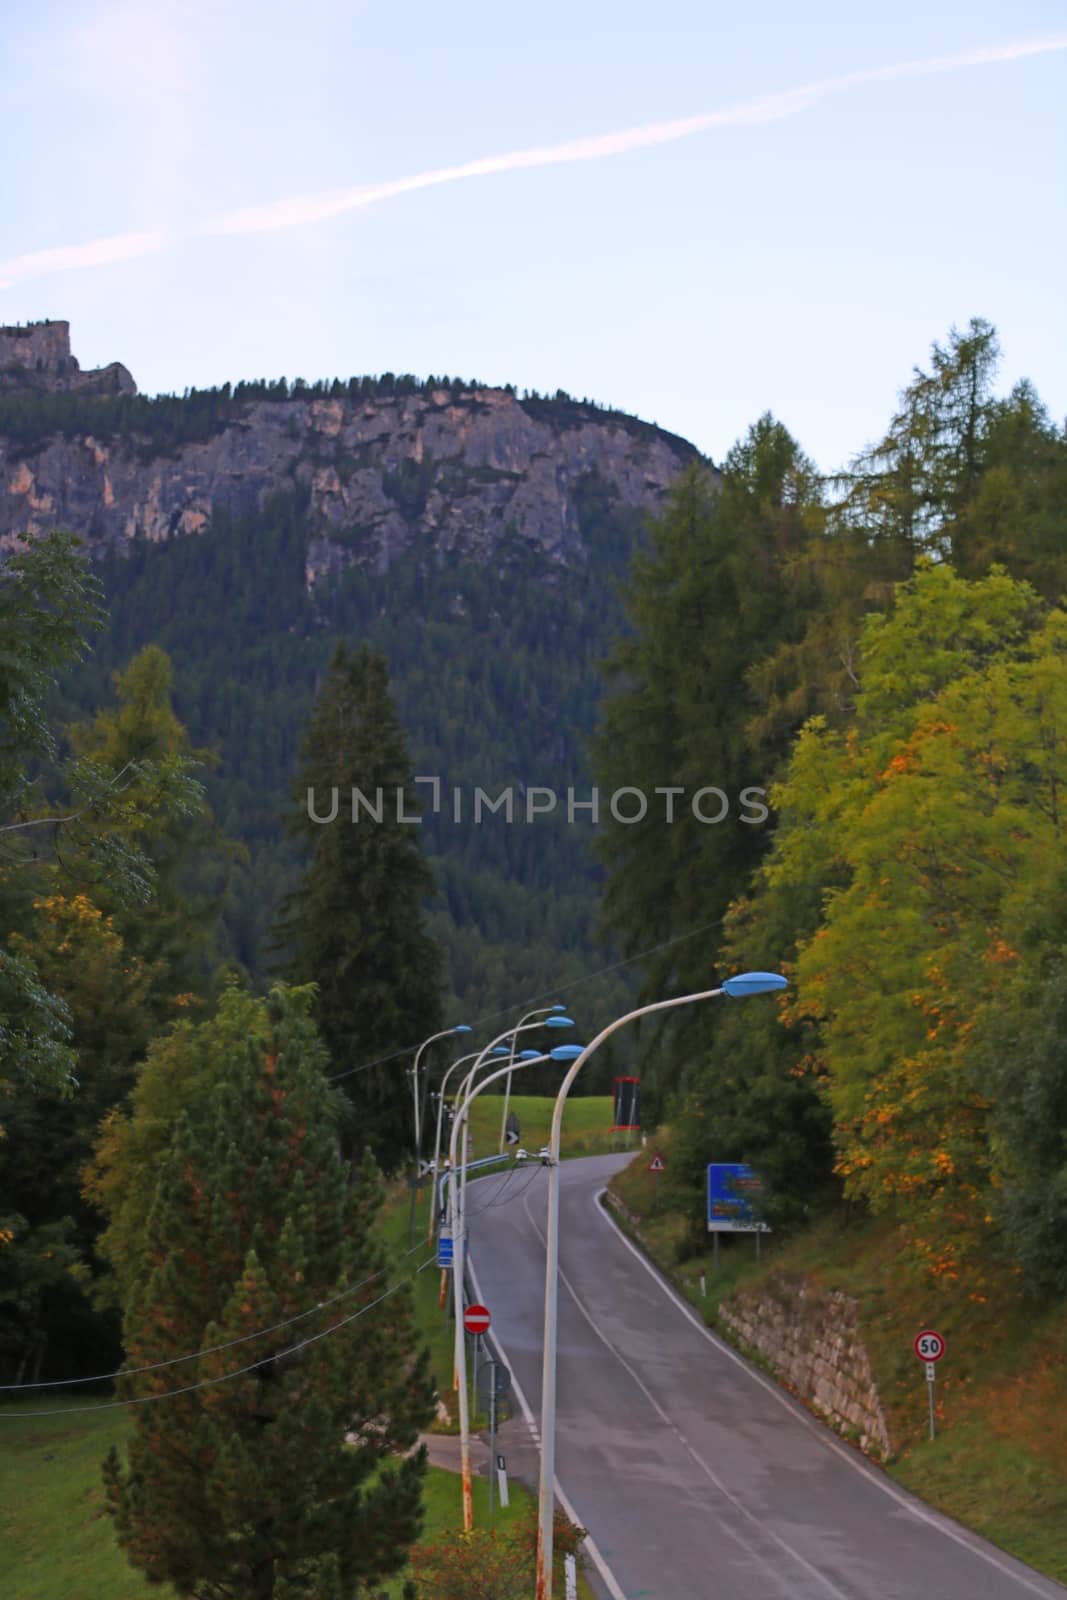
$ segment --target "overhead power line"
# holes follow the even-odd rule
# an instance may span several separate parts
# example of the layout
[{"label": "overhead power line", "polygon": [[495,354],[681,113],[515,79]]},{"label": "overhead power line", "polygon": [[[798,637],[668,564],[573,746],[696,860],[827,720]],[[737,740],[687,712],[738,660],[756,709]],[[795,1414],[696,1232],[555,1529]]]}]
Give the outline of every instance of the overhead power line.
[{"label": "overhead power line", "polygon": [[[661,951],[723,925],[726,920],[724,916],[659,943],[630,957],[532,997],[476,1019],[470,1025],[472,1029],[497,1020],[519,1010],[524,1010],[553,995],[565,993],[584,984],[639,962]],[[412,1055],[420,1047],[418,1042],[363,1064],[330,1075],[329,1081],[333,1082],[377,1068],[398,1059]]]},{"label": "overhead power line", "polygon": [[[113,1381],[119,1378],[142,1375],[195,1360],[277,1332],[295,1324],[349,1297],[388,1272],[388,1266],[384,1266],[370,1276],[305,1310],[268,1327],[255,1330],[218,1344],[202,1348],[177,1357],[135,1368],[123,1368],[107,1373],[79,1377],[0,1385],[0,1393],[9,1392],[19,1393],[31,1390],[62,1388]],[[400,1259],[404,1260],[422,1246],[421,1241],[402,1255]]]},{"label": "overhead power line", "polygon": [[0,1408],[0,1420],[56,1417],[153,1403],[192,1393],[236,1379],[272,1362],[282,1360],[303,1350],[356,1321],[383,1303],[402,1288],[436,1257],[432,1254],[416,1271],[399,1280],[373,1301],[327,1328],[280,1351],[273,1353],[234,1371],[157,1394],[136,1396],[130,1399],[103,1402],[95,1405],[34,1411],[10,1411]]}]

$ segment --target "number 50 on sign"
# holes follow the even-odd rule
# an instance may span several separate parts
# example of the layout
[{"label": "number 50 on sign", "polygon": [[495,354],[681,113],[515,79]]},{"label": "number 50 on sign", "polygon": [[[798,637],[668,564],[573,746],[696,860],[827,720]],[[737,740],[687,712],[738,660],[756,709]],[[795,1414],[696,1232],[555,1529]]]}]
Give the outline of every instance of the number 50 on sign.
[{"label": "number 50 on sign", "polygon": [[935,1362],[941,1359],[945,1352],[945,1342],[940,1334],[932,1330],[927,1329],[920,1332],[915,1338],[913,1348],[917,1357],[924,1362]]}]

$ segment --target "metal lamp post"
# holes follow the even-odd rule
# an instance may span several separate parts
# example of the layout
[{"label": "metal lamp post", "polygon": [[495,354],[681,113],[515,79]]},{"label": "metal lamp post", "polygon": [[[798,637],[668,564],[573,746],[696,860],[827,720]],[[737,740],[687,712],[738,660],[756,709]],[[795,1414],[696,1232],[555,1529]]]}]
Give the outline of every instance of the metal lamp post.
[{"label": "metal lamp post", "polygon": [[[443,1076],[438,1095],[435,1142],[432,1172],[436,1183],[440,1159],[443,1116],[445,1100],[445,1088],[452,1072],[461,1065],[478,1059],[483,1055],[483,1051],[476,1051],[459,1058],[450,1065]],[[437,1221],[435,1207],[431,1206],[431,1214],[427,1242],[432,1242]],[[502,1046],[491,1054],[508,1054]]]},{"label": "metal lamp post", "polygon": [[541,1429],[541,1459],[539,1489],[539,1525],[537,1559],[536,1600],[551,1600],[555,1495],[556,1356],[558,1305],[559,1203],[559,1157],[562,1114],[570,1088],[586,1060],[618,1028],[645,1015],[721,996],[737,997],[783,989],[788,981],[779,974],[753,972],[726,979],[720,988],[654,1003],[616,1018],[575,1058],[560,1087],[554,1109],[549,1142],[550,1157],[547,1226]]},{"label": "metal lamp post", "polygon": [[[463,1318],[463,1286],[465,1267],[465,1183],[457,1180],[457,1142],[461,1126],[466,1123],[471,1102],[488,1086],[511,1071],[546,1060],[569,1061],[581,1056],[583,1047],[579,1045],[564,1045],[542,1054],[534,1052],[514,1065],[511,1061],[469,1088],[463,1100],[458,1103],[450,1138],[451,1182],[448,1190],[453,1239],[453,1269],[455,1285],[455,1310],[454,1359],[458,1382],[463,1512],[465,1532],[473,1527],[473,1505],[471,1479],[469,1399],[466,1377]],[[465,1141],[460,1180],[466,1179]]]},{"label": "metal lamp post", "polygon": [[412,1179],[409,1224],[409,1245],[413,1242],[417,1204],[417,1189],[422,1147],[422,1111],[419,1088],[419,1069],[420,1061],[428,1046],[440,1039],[472,1032],[469,1025],[461,1024],[452,1028],[440,1031],[424,1040],[417,1049],[411,1073],[414,1105],[414,1169]]},{"label": "metal lamp post", "polygon": [[429,1045],[441,1039],[459,1034],[466,1034],[472,1031],[469,1025],[461,1024],[434,1034],[422,1042],[417,1049],[411,1073],[413,1086],[415,1145],[416,1164],[421,1156],[421,1112],[419,1090],[419,1067],[422,1056]]},{"label": "metal lamp post", "polygon": [[[548,1007],[540,1008],[529,1012],[521,1018],[511,1042],[511,1057],[513,1063],[515,1056],[515,1038],[519,1029],[536,1018],[543,1017],[551,1019],[551,1014],[564,1012],[566,1008],[561,1003]],[[509,1073],[505,1083],[504,1098],[499,1147],[500,1154],[504,1152],[507,1130],[507,1121],[511,1090],[511,1077]]]}]

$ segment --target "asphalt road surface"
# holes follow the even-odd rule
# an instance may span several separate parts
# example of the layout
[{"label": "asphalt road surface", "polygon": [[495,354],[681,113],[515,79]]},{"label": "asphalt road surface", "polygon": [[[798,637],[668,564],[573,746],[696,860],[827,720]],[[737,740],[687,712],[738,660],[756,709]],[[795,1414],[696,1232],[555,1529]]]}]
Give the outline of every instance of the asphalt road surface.
[{"label": "asphalt road surface", "polygon": [[[629,1156],[565,1161],[561,1173],[557,1482],[572,1513],[589,1532],[597,1555],[591,1581],[612,1600],[1020,1600],[1067,1595],[1067,1591],[906,1494],[766,1378],[711,1335],[604,1215],[596,1194]],[[510,1367],[536,1425],[540,1421],[546,1174],[541,1168],[481,1180],[469,1190],[471,1254],[475,1293],[489,1306],[501,1359]],[[923,1385],[916,1381],[916,1403],[924,1404]]]}]

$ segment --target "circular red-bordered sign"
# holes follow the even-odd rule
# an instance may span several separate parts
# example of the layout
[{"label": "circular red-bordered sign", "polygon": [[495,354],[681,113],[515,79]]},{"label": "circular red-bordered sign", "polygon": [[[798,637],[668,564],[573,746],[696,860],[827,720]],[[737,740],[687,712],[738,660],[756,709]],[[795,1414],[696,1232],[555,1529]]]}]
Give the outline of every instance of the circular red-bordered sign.
[{"label": "circular red-bordered sign", "polygon": [[945,1342],[942,1336],[934,1330],[927,1329],[920,1332],[915,1339],[913,1345],[914,1352],[919,1359],[925,1362],[935,1362],[941,1359],[945,1352]]},{"label": "circular red-bordered sign", "polygon": [[464,1326],[468,1333],[479,1334],[485,1333],[489,1329],[491,1321],[489,1310],[483,1305],[475,1303],[468,1306],[464,1314]]}]

